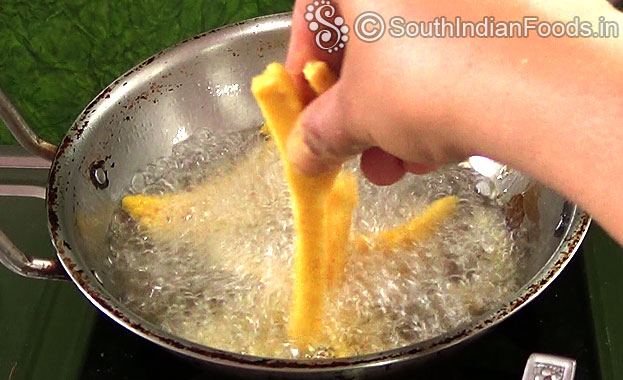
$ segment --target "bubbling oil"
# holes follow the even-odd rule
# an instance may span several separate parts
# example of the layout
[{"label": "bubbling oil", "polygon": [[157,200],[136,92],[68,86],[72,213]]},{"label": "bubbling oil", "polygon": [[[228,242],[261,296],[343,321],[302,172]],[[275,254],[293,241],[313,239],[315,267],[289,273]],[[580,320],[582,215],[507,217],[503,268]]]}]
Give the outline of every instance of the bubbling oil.
[{"label": "bubbling oil", "polygon": [[[342,286],[329,292],[326,301],[322,343],[313,347],[300,347],[289,340],[286,332],[292,287],[294,235],[289,196],[276,148],[257,130],[222,135],[201,131],[175,146],[171,156],[161,159],[135,174],[128,193],[158,194],[179,193],[194,197],[179,207],[171,207],[179,214],[158,230],[142,227],[119,208],[114,214],[109,228],[110,248],[108,271],[115,288],[110,291],[138,315],[172,334],[200,344],[237,353],[278,358],[308,359],[360,355],[401,347],[437,336],[460,326],[489,311],[517,291],[528,247],[525,229],[509,231],[502,208],[474,192],[475,183],[483,178],[470,169],[452,166],[424,176],[409,176],[390,187],[376,187],[365,180],[355,162],[349,162],[345,167],[358,175],[360,202],[353,216],[352,236],[391,228],[423,212],[432,201],[452,194],[460,198],[456,214],[446,221],[433,236],[406,249],[388,254],[373,251],[364,253],[349,249]],[[191,191],[207,183],[215,184],[204,194]]]}]

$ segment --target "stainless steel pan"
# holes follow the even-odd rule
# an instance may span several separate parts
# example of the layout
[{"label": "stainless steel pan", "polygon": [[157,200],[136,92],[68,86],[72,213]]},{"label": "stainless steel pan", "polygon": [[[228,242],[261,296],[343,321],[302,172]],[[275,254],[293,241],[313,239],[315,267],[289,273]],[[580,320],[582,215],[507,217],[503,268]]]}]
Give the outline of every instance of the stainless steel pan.
[{"label": "stainless steel pan", "polygon": [[[50,279],[69,278],[94,305],[122,326],[147,339],[169,349],[204,362],[240,370],[318,375],[322,371],[356,377],[421,360],[475,336],[504,320],[538,295],[560,272],[570,260],[586,233],[591,218],[552,191],[542,191],[538,201],[540,251],[532,258],[526,283],[511,299],[504,301],[502,306],[470,324],[432,339],[399,349],[363,356],[340,359],[310,361],[280,360],[239,355],[199,345],[170,335],[131,312],[108,292],[110,282],[101,268],[109,250],[106,234],[111,215],[127,188],[134,173],[160,157],[167,156],[181,136],[186,136],[201,128],[235,131],[259,126],[263,119],[249,91],[250,79],[261,72],[268,62],[284,60],[289,34],[290,14],[283,14],[251,20],[212,31],[187,40],[148,59],[119,78],[97,96],[82,112],[58,147],[42,141],[31,130],[0,91],[0,115],[22,145],[41,157],[52,160],[46,195],[49,231],[58,255],[52,260],[32,258],[20,251],[0,232],[0,261],[11,270],[29,277]],[[35,192],[23,187],[2,186],[3,194],[38,196]],[[12,164],[21,165],[23,158],[17,158]],[[89,215],[88,224],[79,216]]]}]

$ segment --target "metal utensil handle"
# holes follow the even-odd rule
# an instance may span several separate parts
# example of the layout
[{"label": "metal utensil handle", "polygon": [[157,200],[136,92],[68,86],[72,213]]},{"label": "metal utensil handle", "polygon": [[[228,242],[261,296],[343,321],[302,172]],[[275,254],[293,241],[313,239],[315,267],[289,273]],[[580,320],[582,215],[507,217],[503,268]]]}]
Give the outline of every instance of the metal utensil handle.
[{"label": "metal utensil handle", "polygon": [[572,359],[564,357],[538,353],[534,353],[529,358],[527,362],[522,380],[573,380],[575,376],[576,366],[576,361]]},{"label": "metal utensil handle", "polygon": [[[67,279],[65,272],[58,258],[48,259],[44,259],[29,257],[13,244],[13,243],[0,229],[0,263],[10,270],[20,275],[31,278],[46,279]],[[7,196],[14,196],[45,199],[45,188],[38,186],[8,185],[0,185],[0,197]]]},{"label": "metal utensil handle", "polygon": [[0,118],[5,124],[16,139],[26,150],[38,156],[52,161],[58,148],[56,146],[42,139],[31,129],[15,107],[11,102],[4,92],[0,88]]},{"label": "metal utensil handle", "polygon": [[[57,148],[52,144],[40,138],[29,126],[2,90],[0,88],[0,118],[5,124],[16,139],[26,150],[46,160],[35,157],[0,157],[0,168],[49,168],[50,162],[54,158]],[[26,256],[0,229],[0,263],[15,273],[31,278],[50,279],[68,279],[58,258],[50,259],[43,259]],[[7,185],[0,185],[0,196],[15,196],[45,199],[45,188],[37,186]]]}]

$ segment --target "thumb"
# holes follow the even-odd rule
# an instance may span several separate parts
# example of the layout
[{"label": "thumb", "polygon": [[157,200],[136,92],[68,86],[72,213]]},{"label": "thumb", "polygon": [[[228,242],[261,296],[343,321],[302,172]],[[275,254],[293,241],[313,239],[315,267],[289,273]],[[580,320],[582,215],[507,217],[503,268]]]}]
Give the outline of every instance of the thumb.
[{"label": "thumb", "polygon": [[308,175],[317,175],[330,170],[340,165],[350,157],[361,152],[372,145],[370,141],[357,135],[346,114],[346,109],[340,105],[344,104],[340,99],[340,81],[326,92],[317,98],[305,108],[300,117],[297,125],[288,138],[287,149],[288,160],[302,173]]}]

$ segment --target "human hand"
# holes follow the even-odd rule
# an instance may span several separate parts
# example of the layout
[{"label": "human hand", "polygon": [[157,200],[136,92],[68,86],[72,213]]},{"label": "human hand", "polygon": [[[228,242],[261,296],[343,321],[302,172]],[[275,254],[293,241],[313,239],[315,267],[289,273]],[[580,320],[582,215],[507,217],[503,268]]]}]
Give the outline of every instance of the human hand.
[{"label": "human hand", "polygon": [[[520,166],[527,158],[525,152],[537,147],[531,139],[537,139],[550,126],[564,122],[560,114],[578,110],[576,103],[584,101],[583,93],[601,82],[600,73],[607,64],[597,52],[596,46],[609,43],[595,39],[541,38],[533,31],[530,38],[394,38],[387,35],[375,43],[364,43],[351,33],[345,52],[327,54],[314,44],[315,33],[311,32],[303,16],[309,1],[297,1],[293,16],[292,36],[287,65],[299,85],[305,87],[300,71],[306,61],[314,59],[326,60],[341,77],[336,85],[309,105],[301,116],[299,128],[293,132],[288,147],[289,157],[303,173],[316,174],[337,165],[350,156],[363,152],[361,159],[362,171],[375,184],[391,184],[408,172],[422,173],[442,164],[461,160],[470,155],[479,154]],[[604,0],[575,0],[563,3],[522,0],[517,2],[455,0],[443,2],[428,0],[413,2],[389,0],[339,1],[339,13],[350,23],[363,11],[376,11],[386,20],[397,15],[409,20],[426,21],[442,16],[452,21],[456,17],[477,22],[485,16],[493,16],[497,20],[519,21],[525,16],[535,16],[542,20],[569,21],[575,16],[597,23],[598,16],[612,14],[615,10]],[[532,134],[523,133],[534,123],[541,123],[542,129]],[[513,149],[524,150],[523,156],[515,157],[511,155]],[[561,97],[561,91],[570,92],[569,98]]]}]

